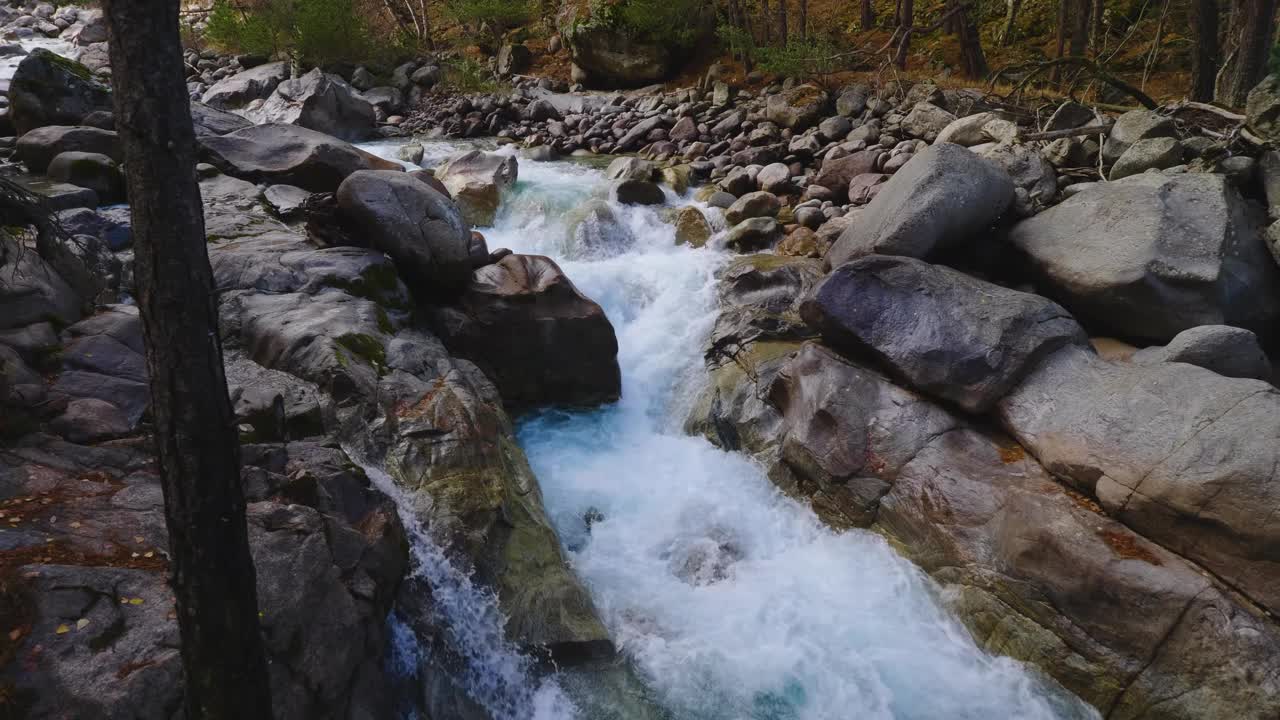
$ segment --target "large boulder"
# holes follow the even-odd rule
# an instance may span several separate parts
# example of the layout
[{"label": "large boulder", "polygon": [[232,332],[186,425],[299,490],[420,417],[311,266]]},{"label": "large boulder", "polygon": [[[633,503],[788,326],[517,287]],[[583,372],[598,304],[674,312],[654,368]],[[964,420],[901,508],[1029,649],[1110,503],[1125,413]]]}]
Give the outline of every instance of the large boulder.
[{"label": "large boulder", "polygon": [[1272,377],[1272,366],[1256,335],[1248,330],[1226,326],[1201,326],[1178,333],[1168,345],[1143,349],[1134,354],[1131,359],[1136,364],[1152,364],[1164,362],[1181,362],[1205,368],[1227,377],[1267,380]]},{"label": "large boulder", "polygon": [[1162,137],[1176,137],[1176,128],[1172,118],[1152,110],[1137,109],[1122,114],[1115,122],[1102,148],[1102,156],[1105,164],[1113,164],[1134,144],[1141,140]]},{"label": "large boulder", "polygon": [[458,205],[465,220],[472,226],[489,226],[493,224],[502,195],[515,184],[518,174],[518,163],[515,156],[472,150],[453,157],[437,168],[435,176],[448,190]]},{"label": "large boulder", "polygon": [[1256,602],[1275,612],[1280,608],[1280,558],[1274,551],[1280,541],[1280,515],[1259,509],[1280,507],[1280,488],[1275,469],[1280,466],[1280,391],[1260,381],[1229,378],[1189,364],[1165,363],[1143,366],[1110,363],[1082,350],[1065,350],[1046,361],[999,404],[999,420],[1045,467],[1099,502],[1108,513],[1147,537],[1205,566]]},{"label": "large boulder", "polygon": [[1107,333],[1164,342],[1183,330],[1200,325],[1229,325],[1250,329],[1267,338],[1280,314],[1280,270],[1270,258],[1250,209],[1221,174],[1143,174],[1089,188],[1013,227],[1009,239],[1028,256],[1044,290],[1081,318]]},{"label": "large boulder", "polygon": [[867,256],[837,267],[801,306],[802,317],[821,334],[827,344],[852,354],[869,353],[896,375],[922,391],[976,413],[987,411],[1046,356],[1068,345],[1088,346],[1086,333],[1062,307],[1042,297],[997,286],[948,268],[905,257]]},{"label": "large boulder", "polygon": [[348,175],[359,170],[402,170],[400,164],[378,157],[328,135],[294,125],[272,124],[249,127],[223,136],[207,136],[199,139],[204,158],[227,174],[254,182],[294,185],[315,192],[333,192]]},{"label": "large boulder", "polygon": [[245,116],[259,124],[280,123],[294,124],[349,141],[367,139],[372,133],[377,119],[373,106],[337,76],[328,75],[317,68],[300,77],[280,82],[269,97],[259,105],[251,106],[244,111]]},{"label": "large boulder", "polygon": [[829,109],[830,97],[825,91],[813,85],[806,84],[768,96],[766,100],[766,118],[781,127],[800,132],[816,124]]},{"label": "large boulder", "polygon": [[240,115],[212,107],[197,101],[191,101],[190,106],[193,124],[197,136],[214,135],[223,135],[252,126],[253,122]]},{"label": "large boulder", "polygon": [[60,325],[68,325],[80,318],[82,300],[61,276],[34,251],[6,237],[0,237],[0,330],[23,327],[36,323],[52,321]]},{"label": "large boulder", "polygon": [[125,179],[120,167],[111,157],[103,154],[90,152],[67,151],[59,154],[50,162],[46,172],[51,179],[90,189],[96,193],[100,203],[107,204],[119,203],[125,200]]},{"label": "large boulder", "polygon": [[15,150],[16,157],[23,162],[32,173],[45,174],[52,160],[61,153],[75,151],[105,155],[118,162],[122,159],[122,148],[116,132],[91,127],[77,126],[47,125],[28,132],[18,139]]},{"label": "large boulder", "polygon": [[476,362],[495,383],[508,409],[515,410],[550,404],[588,406],[617,400],[621,392],[616,339],[612,326],[599,305],[582,295],[551,259],[541,256],[513,254],[476,270],[469,284],[454,306],[441,310],[437,316],[443,339],[452,352]]},{"label": "large boulder", "polygon": [[98,81],[86,67],[43,48],[37,48],[25,57],[18,66],[9,85],[10,117],[18,136],[45,125],[77,125],[88,115],[96,111],[112,111],[112,105],[110,88]]},{"label": "large boulder", "polygon": [[884,152],[878,149],[869,149],[836,158],[829,158],[824,160],[814,181],[815,185],[828,189],[838,198],[847,197],[851,181],[857,176],[874,173]]},{"label": "large boulder", "polygon": [[639,36],[615,25],[606,17],[597,17],[607,9],[607,5],[575,3],[565,3],[565,10],[557,20],[563,42],[568,49],[577,77],[591,88],[636,88],[663,81],[676,71],[690,50],[709,28],[707,21],[714,15],[702,12],[702,17],[687,18],[686,33],[664,32],[655,36]]},{"label": "large boulder", "polygon": [[859,217],[840,237],[827,254],[829,265],[836,267],[854,258],[870,254],[901,255],[922,258],[970,239],[990,226],[1004,213],[1013,200],[1014,188],[1008,173],[997,165],[956,144],[936,144],[917,154],[884,184]]},{"label": "large boulder", "polygon": [[291,77],[287,61],[280,61],[256,66],[222,79],[205,91],[201,98],[201,102],[216,109],[229,110],[242,108],[255,100],[264,100],[269,97],[279,84]]},{"label": "large boulder", "polygon": [[1280,142],[1280,73],[1271,73],[1249,92],[1246,103],[1246,116],[1249,127],[1261,137],[1275,145]]},{"label": "large boulder", "polygon": [[429,297],[452,297],[465,286],[470,276],[471,265],[468,251],[470,233],[457,208],[450,200],[420,181],[403,172],[366,170],[356,172],[347,177],[338,188],[336,198],[343,223],[349,227],[352,234],[366,239],[373,247],[386,253],[415,290]]}]

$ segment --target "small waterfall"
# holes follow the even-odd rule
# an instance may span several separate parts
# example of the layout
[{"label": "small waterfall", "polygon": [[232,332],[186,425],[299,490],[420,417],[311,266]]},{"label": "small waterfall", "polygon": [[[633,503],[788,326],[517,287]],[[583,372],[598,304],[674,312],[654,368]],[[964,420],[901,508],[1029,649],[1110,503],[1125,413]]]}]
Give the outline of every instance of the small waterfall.
[{"label": "small waterfall", "polygon": [[[504,618],[493,593],[475,584],[469,574],[455,566],[412,510],[412,502],[383,469],[365,459],[355,447],[347,447],[347,454],[360,465],[376,488],[394,501],[411,544],[411,576],[405,581],[420,586],[427,619],[433,627],[424,629],[400,612],[391,620],[393,646],[390,662],[406,679],[423,681],[427,668],[446,673],[446,679],[491,720],[567,720],[578,717],[578,711],[553,677],[540,677],[532,661],[504,638]],[[432,630],[438,632],[442,651],[423,639]],[[420,688],[424,694],[432,689]]]}]

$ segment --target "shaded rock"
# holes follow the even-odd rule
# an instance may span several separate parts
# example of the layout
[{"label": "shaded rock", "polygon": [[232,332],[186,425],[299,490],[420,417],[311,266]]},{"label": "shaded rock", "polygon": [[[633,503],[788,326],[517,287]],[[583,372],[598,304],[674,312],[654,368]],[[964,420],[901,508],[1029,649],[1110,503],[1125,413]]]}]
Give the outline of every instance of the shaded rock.
[{"label": "shaded rock", "polygon": [[523,73],[531,65],[533,57],[531,52],[525,45],[517,43],[515,44],[504,44],[499,50],[497,57],[497,71],[499,75],[506,76],[517,73]]},{"label": "shaded rock", "polygon": [[216,135],[225,135],[250,126],[254,123],[240,115],[215,108],[193,100],[190,105],[194,128],[197,136]]},{"label": "shaded rock", "polygon": [[1003,214],[1013,200],[1013,184],[1006,172],[996,164],[954,144],[936,144],[917,154],[882,187],[855,224],[848,229],[831,248],[826,259],[833,268],[851,259],[871,253],[925,258],[935,251],[959,245],[987,228]]},{"label": "shaded rock", "polygon": [[1173,167],[1183,163],[1183,151],[1176,139],[1165,137],[1159,138],[1146,138],[1133,143],[1116,161],[1109,174],[1109,179],[1114,181],[1152,169],[1164,169]]},{"label": "shaded rock", "polygon": [[503,194],[515,184],[518,174],[518,163],[515,157],[473,150],[453,157],[436,169],[435,177],[448,189],[467,223],[474,226],[488,226],[492,225]]},{"label": "shaded rock", "polygon": [[837,158],[825,159],[813,183],[827,189],[837,197],[847,196],[851,179],[856,176],[875,172],[877,165],[884,153],[879,149],[861,151]]},{"label": "shaded rock", "polygon": [[614,202],[631,205],[659,205],[665,202],[665,195],[657,184],[649,181],[639,180],[623,179],[613,181],[609,187],[609,197]]},{"label": "shaded rock", "polygon": [[61,153],[74,151],[104,155],[118,162],[122,159],[122,149],[116,132],[91,127],[47,125],[27,133],[17,140],[14,153],[33,173],[46,174],[51,161]]},{"label": "shaded rock", "polygon": [[920,390],[956,404],[970,412],[980,413],[988,410],[1043,359],[1067,345],[1087,346],[1087,335],[1064,309],[1048,300],[981,281],[954,270],[906,257],[869,256],[838,266],[800,307],[803,318],[832,346],[854,357],[867,352],[892,372]]},{"label": "shaded rock", "polygon": [[745,194],[736,200],[725,212],[725,220],[732,226],[737,225],[747,219],[763,217],[776,217],[781,207],[780,200],[770,192],[758,191]]},{"label": "shaded rock", "polygon": [[54,180],[71,184],[93,190],[101,203],[114,204],[125,200],[125,181],[122,171],[115,161],[106,155],[90,152],[65,151],[54,157],[46,171],[47,175]]},{"label": "shaded rock", "polygon": [[36,128],[51,125],[77,125],[90,113],[101,110],[112,111],[111,90],[96,79],[86,67],[43,48],[36,48],[20,62],[9,84],[8,94],[10,105],[9,116],[18,135],[23,135]]},{"label": "shaded rock", "polygon": [[82,301],[65,281],[35,252],[28,248],[22,248],[13,240],[3,236],[0,240],[0,329],[18,328],[40,322],[52,321],[67,326],[79,319]]},{"label": "shaded rock", "polygon": [[289,79],[290,75],[287,61],[282,61],[259,65],[227,77],[220,80],[205,91],[201,98],[202,103],[216,109],[229,110],[242,108],[254,100],[264,100],[270,96],[279,84]]},{"label": "shaded rock", "polygon": [[754,217],[742,221],[733,227],[726,237],[725,243],[729,247],[740,252],[751,251],[769,247],[781,237],[781,230],[776,221],[769,217]]},{"label": "shaded rock", "polygon": [[452,351],[477,363],[494,382],[507,407],[515,410],[550,404],[585,406],[616,401],[621,391],[616,340],[612,326],[598,305],[581,294],[555,263],[547,257],[513,254],[475,271],[470,282],[455,304],[437,314],[442,338]]},{"label": "shaded rock", "polygon": [[942,108],[927,102],[922,102],[915,105],[902,121],[902,128],[911,136],[931,142],[945,129],[952,123],[956,121],[956,116]]},{"label": "shaded rock", "polygon": [[1280,143],[1280,73],[1273,72],[1251,89],[1247,97],[1245,111],[1248,125],[1261,137],[1273,143]]},{"label": "shaded rock", "polygon": [[394,260],[398,269],[416,290],[433,297],[449,297],[462,290],[470,278],[471,266],[469,251],[470,233],[457,207],[446,198],[405,173],[390,171],[359,171],[349,176],[337,190],[336,197],[343,222],[359,230],[372,246],[386,253]]},{"label": "shaded rock", "polygon": [[281,81],[270,96],[262,104],[245,109],[246,117],[258,124],[293,124],[349,141],[366,139],[371,135],[376,119],[373,106],[340,79],[326,74],[317,68],[300,77]]},{"label": "shaded rock", "polygon": [[254,182],[294,185],[315,192],[333,192],[348,175],[359,170],[400,170],[400,165],[373,155],[328,135],[294,125],[273,124],[253,126],[219,137],[204,137],[199,140],[205,159],[227,174]]},{"label": "shaded rock", "polygon": [[1025,191],[1032,209],[1038,209],[1048,204],[1057,193],[1057,176],[1053,168],[1033,145],[1019,143],[998,143],[974,147],[972,151],[981,157],[994,162],[1005,171],[1012,180],[1015,187]]},{"label": "shaded rock", "polygon": [[1200,173],[1175,175],[1144,174],[1078,192],[1060,204],[1014,226],[1009,241],[1028,255],[1044,289],[1078,316],[1118,336],[1166,341],[1182,330],[1201,325],[1229,325],[1250,329],[1265,337],[1280,314],[1280,269],[1270,259],[1246,205],[1221,175]]},{"label": "shaded rock", "polygon": [[264,192],[264,199],[274,212],[283,219],[293,219],[302,215],[303,206],[312,193],[296,186],[281,184],[276,184],[268,187]]},{"label": "shaded rock", "polygon": [[1163,137],[1174,137],[1176,133],[1173,119],[1151,110],[1139,109],[1124,113],[1116,120],[1102,148],[1103,161],[1107,164],[1113,164],[1135,143],[1143,139]]},{"label": "shaded rock", "polygon": [[592,10],[568,4],[557,21],[563,42],[568,49],[574,66],[580,72],[580,79],[573,80],[594,88],[635,88],[662,81],[675,71],[687,52],[709,29],[705,17],[687,17],[688,26],[699,30],[685,42],[668,33],[661,33],[652,40],[641,39],[610,22],[591,17]]},{"label": "shaded rock", "polygon": [[802,131],[815,124],[827,110],[829,102],[828,94],[816,86],[805,84],[767,97],[765,112],[767,119],[781,127],[797,131]]},{"label": "shaded rock", "polygon": [[1135,353],[1132,358],[1133,363],[1146,365],[1164,362],[1177,362],[1190,364],[1205,368],[1227,377],[1267,380],[1272,376],[1272,365],[1254,333],[1244,329],[1227,326],[1200,326],[1178,333],[1167,346],[1147,348]]}]

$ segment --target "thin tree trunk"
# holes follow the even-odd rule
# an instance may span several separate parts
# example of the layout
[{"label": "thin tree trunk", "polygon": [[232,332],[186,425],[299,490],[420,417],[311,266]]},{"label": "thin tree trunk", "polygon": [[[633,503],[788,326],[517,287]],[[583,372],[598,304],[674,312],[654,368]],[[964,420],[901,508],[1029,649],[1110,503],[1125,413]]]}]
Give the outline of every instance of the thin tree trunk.
[{"label": "thin tree trunk", "polygon": [[1093,0],[1093,6],[1091,10],[1090,16],[1092,27],[1090,44],[1096,58],[1100,55],[1103,49],[1105,28],[1104,24],[1105,4],[1105,0]]},{"label": "thin tree trunk", "polygon": [[1226,59],[1217,81],[1215,98],[1218,102],[1233,107],[1243,106],[1249,91],[1265,76],[1269,57],[1274,41],[1277,0],[1235,0],[1228,30],[1224,55]]},{"label": "thin tree trunk", "polygon": [[1196,36],[1196,45],[1193,59],[1191,99],[1200,102],[1209,102],[1213,99],[1215,78],[1219,68],[1219,8],[1217,0],[1195,0],[1193,20]]},{"label": "thin tree trunk", "polygon": [[906,68],[914,18],[914,5],[913,0],[900,0],[900,24],[903,30],[903,36],[898,46],[895,59],[895,63],[900,70]]},{"label": "thin tree trunk", "polygon": [[875,15],[872,0],[861,0],[861,11],[860,26],[863,31],[869,30],[875,25]]},{"label": "thin tree trunk", "polygon": [[967,77],[977,79],[985,78],[990,72],[981,44],[981,38],[977,27],[967,8],[962,10],[955,16],[959,35],[963,72]]},{"label": "thin tree trunk", "polygon": [[[762,16],[761,29],[764,44],[768,45],[771,41],[771,22],[770,18],[771,14],[768,0],[761,0],[761,12]],[[780,2],[783,0],[777,0]]]},{"label": "thin tree trunk", "polygon": [[1071,18],[1070,53],[1074,56],[1084,56],[1087,51],[1090,25],[1090,15],[1093,4],[1092,0],[1072,0],[1076,6]]},{"label": "thin tree trunk", "polygon": [[150,380],[152,410],[170,546],[171,574],[185,675],[185,717],[189,720],[256,720],[272,717],[268,677],[258,621],[255,572],[249,548],[240,473],[238,440],[224,375],[212,274],[206,248],[201,198],[195,176],[195,140],[184,78],[178,28],[179,0],[103,0],[103,10],[108,29],[116,128],[122,142],[133,227],[137,286]]},{"label": "thin tree trunk", "polygon": [[1154,38],[1146,61],[1144,67],[1140,85],[1140,88],[1145,91],[1145,85],[1150,75],[1156,64],[1159,50],[1162,44],[1165,25],[1170,5],[1170,0],[1165,0],[1157,25]]},{"label": "thin tree trunk", "polygon": [[799,0],[799,24],[800,36],[802,40],[807,40],[808,36],[808,0]]},{"label": "thin tree trunk", "polygon": [[1007,46],[1012,42],[1015,29],[1015,25],[1017,14],[1021,7],[1022,0],[1006,0],[1006,16],[1005,21],[1000,38],[1000,46]]},{"label": "thin tree trunk", "polygon": [[788,27],[787,6],[787,0],[776,0],[776,20],[778,28],[780,44],[786,45],[789,37]]},{"label": "thin tree trunk", "polygon": [[[1059,0],[1058,5],[1057,28],[1056,39],[1055,58],[1060,59],[1064,57],[1065,53],[1067,34],[1067,28],[1069,21],[1069,10],[1070,0]],[[1060,66],[1056,66],[1052,69],[1051,76],[1051,80],[1055,82],[1059,80],[1060,76]]]}]

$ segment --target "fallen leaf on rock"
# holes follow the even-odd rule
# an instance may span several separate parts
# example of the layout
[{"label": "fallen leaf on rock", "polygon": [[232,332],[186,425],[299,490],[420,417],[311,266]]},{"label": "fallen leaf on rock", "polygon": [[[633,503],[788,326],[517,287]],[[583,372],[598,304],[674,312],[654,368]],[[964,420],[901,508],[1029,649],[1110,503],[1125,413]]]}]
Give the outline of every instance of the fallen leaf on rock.
[{"label": "fallen leaf on rock", "polygon": [[71,629],[65,624],[61,624],[56,628],[55,633],[59,635],[68,633]]},{"label": "fallen leaf on rock", "polygon": [[82,618],[76,621],[76,629],[82,629],[90,624],[90,620],[86,618]]}]

